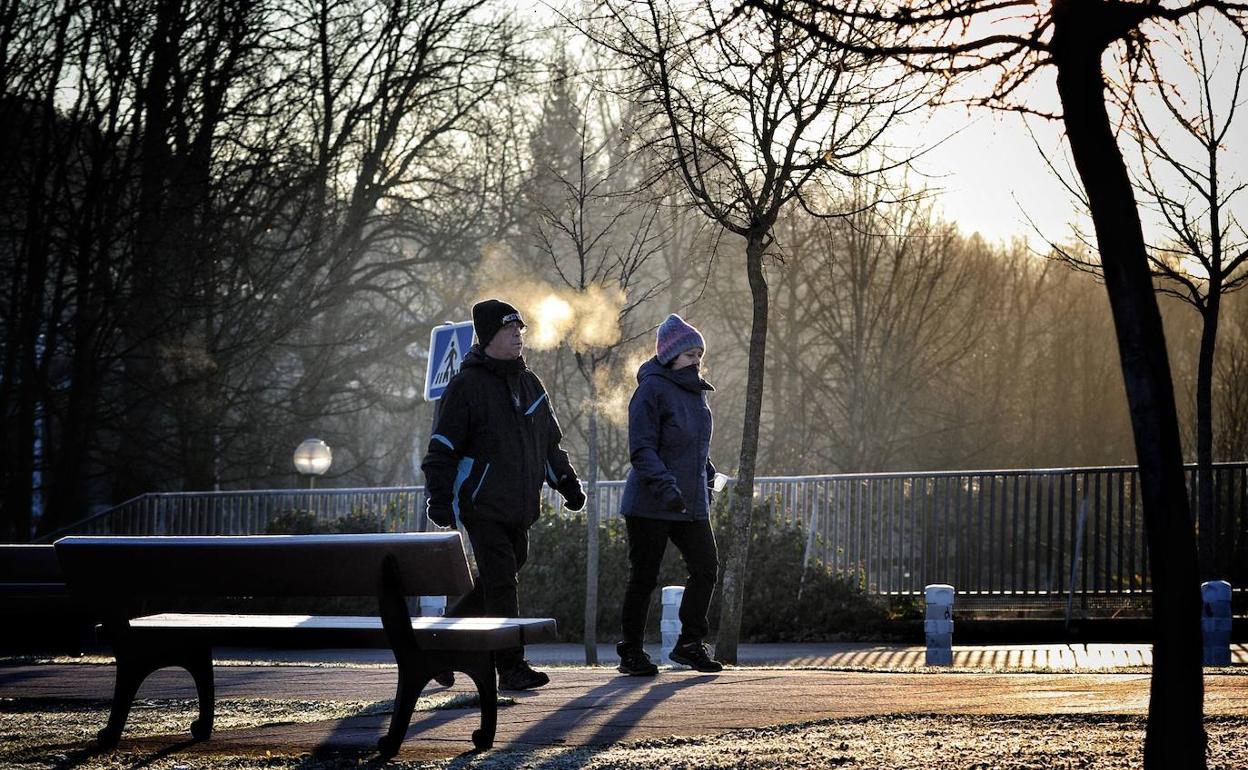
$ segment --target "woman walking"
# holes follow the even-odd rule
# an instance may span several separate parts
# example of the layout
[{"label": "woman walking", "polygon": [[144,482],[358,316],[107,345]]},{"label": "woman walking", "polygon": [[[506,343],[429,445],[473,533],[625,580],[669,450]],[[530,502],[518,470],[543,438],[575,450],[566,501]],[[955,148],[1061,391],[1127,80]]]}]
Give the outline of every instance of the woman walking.
[{"label": "woman walking", "polygon": [[631,466],[620,506],[627,528],[630,571],[622,609],[622,639],[617,645],[620,673],[632,675],[655,675],[658,669],[643,649],[646,618],[668,540],[679,549],[689,574],[679,612],[682,630],[669,659],[703,672],[720,672],[722,665],[711,658],[703,641],[709,631],[708,611],[717,576],[718,554],[709,519],[711,487],[716,471],[709,458],[712,418],[706,394],[714,388],[700,376],[699,367],[707,346],[701,333],[674,313],[656,331],[656,356],[642,365],[637,374],[638,385],[629,405],[629,441]]}]

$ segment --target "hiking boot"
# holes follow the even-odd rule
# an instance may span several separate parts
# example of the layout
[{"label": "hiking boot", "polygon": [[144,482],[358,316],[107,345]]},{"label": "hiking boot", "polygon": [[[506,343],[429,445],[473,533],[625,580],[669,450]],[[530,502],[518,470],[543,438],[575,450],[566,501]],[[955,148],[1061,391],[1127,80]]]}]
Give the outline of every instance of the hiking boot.
[{"label": "hiking boot", "polygon": [[434,676],[434,681],[443,687],[452,687],[456,682],[454,671],[447,670]]},{"label": "hiking boot", "polygon": [[527,690],[536,688],[546,685],[549,681],[548,675],[531,668],[527,661],[523,660],[511,668],[499,673],[498,690]]},{"label": "hiking boot", "polygon": [[620,673],[632,676],[652,676],[657,674],[658,668],[643,649],[638,648],[627,648],[620,651],[621,661],[617,668]]},{"label": "hiking boot", "polygon": [[700,641],[677,643],[668,656],[673,662],[691,667],[700,672],[709,673],[714,673],[722,671],[723,665],[709,656],[706,646]]}]

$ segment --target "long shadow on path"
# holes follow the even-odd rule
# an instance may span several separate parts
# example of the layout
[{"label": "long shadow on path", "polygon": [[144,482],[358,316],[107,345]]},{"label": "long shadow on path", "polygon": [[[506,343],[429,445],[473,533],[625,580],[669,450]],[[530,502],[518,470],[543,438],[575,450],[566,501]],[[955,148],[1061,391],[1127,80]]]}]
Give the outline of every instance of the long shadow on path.
[{"label": "long shadow on path", "polygon": [[[507,742],[508,747],[574,744],[581,746],[613,743],[627,737],[635,727],[660,705],[681,690],[714,681],[716,677],[711,675],[694,675],[675,679],[670,677],[652,678],[620,676],[560,705]],[[591,732],[586,733],[587,725],[596,725]]]}]

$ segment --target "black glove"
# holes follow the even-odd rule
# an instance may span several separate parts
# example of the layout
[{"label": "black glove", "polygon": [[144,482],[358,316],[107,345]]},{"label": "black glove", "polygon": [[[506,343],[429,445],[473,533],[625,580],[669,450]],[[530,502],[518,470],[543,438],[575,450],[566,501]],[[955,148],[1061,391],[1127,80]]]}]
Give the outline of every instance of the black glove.
[{"label": "black glove", "polygon": [[441,527],[448,528],[454,526],[454,514],[451,506],[446,504],[436,504],[431,501],[427,502],[427,515],[429,520]]},{"label": "black glove", "polygon": [[662,510],[668,512],[682,512],[686,511],[685,502],[679,490],[674,483],[664,487],[660,495],[660,505]]},{"label": "black glove", "polygon": [[573,479],[569,481],[565,481],[559,490],[565,499],[565,506],[568,510],[575,511],[579,511],[583,509],[586,503],[586,496],[582,489],[579,480]]}]

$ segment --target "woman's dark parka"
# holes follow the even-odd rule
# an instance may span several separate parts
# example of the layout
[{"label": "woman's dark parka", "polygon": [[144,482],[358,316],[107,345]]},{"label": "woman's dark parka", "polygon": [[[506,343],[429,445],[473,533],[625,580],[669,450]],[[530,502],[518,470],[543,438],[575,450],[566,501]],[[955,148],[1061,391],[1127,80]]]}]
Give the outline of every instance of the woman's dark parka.
[{"label": "woman's dark parka", "polygon": [[525,364],[523,359],[508,361],[490,358],[475,344],[464,358],[460,372],[452,378],[440,402],[432,438],[422,464],[429,501],[429,517],[440,526],[452,526],[454,519],[467,522],[489,520],[512,526],[529,527],[539,517],[541,484],[545,481],[568,498],[574,488],[579,495],[579,481],[560,442],[563,436],[541,380]]},{"label": "woman's dark parka", "polygon": [[629,404],[629,441],[631,465],[621,504],[621,514],[673,520],[709,519],[710,485],[716,472],[709,455],[713,418],[705,395],[714,388],[699,376],[698,366],[691,366],[676,370],[664,366],[653,357],[637,371],[638,386]]}]

